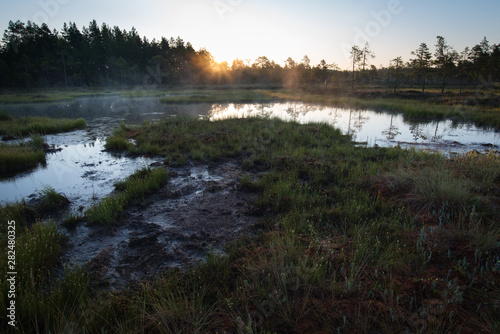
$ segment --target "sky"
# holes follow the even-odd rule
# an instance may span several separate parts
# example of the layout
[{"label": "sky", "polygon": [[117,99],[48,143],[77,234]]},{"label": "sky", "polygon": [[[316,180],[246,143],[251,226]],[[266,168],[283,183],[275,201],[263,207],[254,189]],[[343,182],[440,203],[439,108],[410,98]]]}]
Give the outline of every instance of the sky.
[{"label": "sky", "polygon": [[10,20],[32,21],[38,24],[47,23],[50,28],[60,30],[65,22],[74,22],[81,29],[95,19],[99,25],[105,23],[112,27],[117,26],[128,31],[134,26],[141,36],[146,36],[149,40],[179,36],[186,42],[190,41],[196,51],[205,47],[214,57],[216,61],[226,61],[231,65],[233,59],[237,58],[252,63],[260,56],[265,56],[283,66],[288,56],[300,63],[305,54],[309,57],[312,65],[316,65],[324,58],[328,64],[335,63],[342,69],[349,69],[349,50],[352,45],[363,45],[368,41],[376,57],[369,62],[377,67],[388,66],[391,59],[401,56],[406,62],[412,57],[410,53],[425,41],[433,53],[437,35],[443,36],[450,45],[460,52],[467,46],[472,47],[477,44],[485,37],[493,44],[500,44],[500,0],[494,0],[323,0],[139,0],[17,0],[0,2],[0,28],[2,32],[6,29]]}]

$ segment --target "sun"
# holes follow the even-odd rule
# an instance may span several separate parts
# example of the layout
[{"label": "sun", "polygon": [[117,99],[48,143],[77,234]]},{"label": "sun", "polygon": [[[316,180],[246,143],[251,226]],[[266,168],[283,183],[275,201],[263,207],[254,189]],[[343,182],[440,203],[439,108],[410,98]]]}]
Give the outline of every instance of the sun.
[{"label": "sun", "polygon": [[234,58],[228,57],[220,57],[214,56],[214,60],[217,64],[221,64],[225,62],[229,65],[230,67],[234,60]]}]

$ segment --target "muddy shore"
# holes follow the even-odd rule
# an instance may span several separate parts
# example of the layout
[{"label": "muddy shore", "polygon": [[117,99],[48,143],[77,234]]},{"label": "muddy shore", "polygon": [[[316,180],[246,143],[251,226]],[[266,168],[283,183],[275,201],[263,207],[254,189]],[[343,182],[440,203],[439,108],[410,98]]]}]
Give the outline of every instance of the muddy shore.
[{"label": "muddy shore", "polygon": [[154,194],[138,199],[135,204],[126,209],[121,220],[111,226],[87,226],[83,224],[67,232],[70,242],[65,258],[84,265],[85,268],[102,287],[116,289],[146,278],[150,278],[172,268],[181,268],[192,265],[204,260],[209,252],[222,253],[227,244],[246,234],[252,234],[252,228],[259,218],[252,204],[258,195],[240,187],[240,178],[249,173],[243,172],[236,161],[228,160],[219,163],[199,164],[190,163],[184,166],[170,169],[170,178],[167,184]]}]

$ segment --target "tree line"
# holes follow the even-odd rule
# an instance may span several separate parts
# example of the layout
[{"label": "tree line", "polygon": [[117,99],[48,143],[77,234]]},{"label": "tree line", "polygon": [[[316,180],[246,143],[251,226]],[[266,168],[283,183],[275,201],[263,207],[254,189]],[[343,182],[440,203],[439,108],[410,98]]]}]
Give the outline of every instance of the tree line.
[{"label": "tree line", "polygon": [[459,52],[453,49],[442,36],[438,36],[433,55],[426,43],[422,43],[410,54],[414,57],[405,63],[401,56],[394,58],[388,67],[378,68],[369,62],[376,58],[368,43],[363,46],[353,46],[351,50],[352,69],[342,70],[334,63],[329,65],[324,59],[314,67],[306,54],[299,62],[289,57],[282,66],[264,56],[259,57],[254,62],[235,59],[232,64],[215,62],[210,52],[203,48],[197,51],[180,37],[150,41],[145,37],[141,37],[134,27],[129,31],[104,24],[100,25],[94,20],[80,30],[74,22],[65,23],[61,31],[51,30],[47,24],[38,25],[31,22],[10,21],[0,45],[0,88],[34,88],[150,85],[161,86],[187,85],[258,84],[269,84],[287,87],[319,84],[335,88],[342,88],[351,85],[353,90],[357,85],[380,84],[393,86],[395,91],[404,83],[420,87],[425,93],[426,85],[439,83],[443,92],[447,83],[460,84],[460,88],[469,84],[490,84],[500,79],[500,44],[490,44],[486,37],[477,45]]}]

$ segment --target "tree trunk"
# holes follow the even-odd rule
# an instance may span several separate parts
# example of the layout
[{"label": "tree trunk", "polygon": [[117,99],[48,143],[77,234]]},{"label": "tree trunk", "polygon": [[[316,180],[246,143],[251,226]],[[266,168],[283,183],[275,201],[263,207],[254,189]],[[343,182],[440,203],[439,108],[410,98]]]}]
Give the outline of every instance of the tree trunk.
[{"label": "tree trunk", "polygon": [[64,72],[64,76],[66,89],[68,88],[68,84],[67,73],[66,68],[64,55],[62,55],[63,68]]},{"label": "tree trunk", "polygon": [[442,85],[442,89],[441,93],[444,94],[445,85],[446,81],[446,74],[447,76],[446,69],[446,65],[444,68],[443,81]]},{"label": "tree trunk", "polygon": [[353,62],[352,77],[352,89],[354,92],[354,85],[355,73],[354,69],[355,71],[355,66],[354,55],[353,58]]},{"label": "tree trunk", "polygon": [[423,82],[422,85],[422,92],[424,95],[425,91],[426,77],[426,76],[425,74],[422,81]]}]

